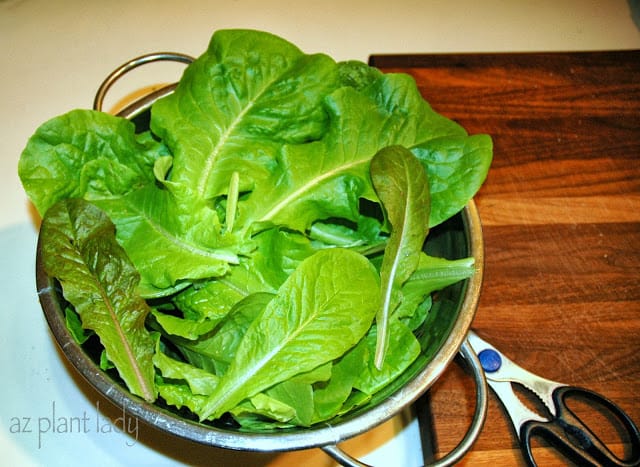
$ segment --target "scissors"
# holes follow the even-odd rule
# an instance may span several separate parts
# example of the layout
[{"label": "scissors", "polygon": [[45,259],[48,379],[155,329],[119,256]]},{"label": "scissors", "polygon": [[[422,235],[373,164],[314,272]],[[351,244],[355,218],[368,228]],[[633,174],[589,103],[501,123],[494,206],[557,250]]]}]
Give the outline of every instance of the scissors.
[{"label": "scissors", "polygon": [[[499,398],[512,421],[526,462],[531,466],[536,466],[532,451],[531,438],[537,436],[549,442],[568,458],[579,465],[598,466],[640,466],[640,431],[627,414],[619,407],[601,395],[590,390],[564,384],[540,377],[522,368],[510,360],[490,344],[483,340],[471,330],[467,340],[476,353],[485,372],[488,384]],[[567,406],[564,399],[574,396],[604,409],[625,428],[631,447],[631,452],[627,459],[619,459]],[[537,395],[548,409],[551,416],[547,417],[534,412],[521,402],[512,387],[512,383],[517,383]]]}]

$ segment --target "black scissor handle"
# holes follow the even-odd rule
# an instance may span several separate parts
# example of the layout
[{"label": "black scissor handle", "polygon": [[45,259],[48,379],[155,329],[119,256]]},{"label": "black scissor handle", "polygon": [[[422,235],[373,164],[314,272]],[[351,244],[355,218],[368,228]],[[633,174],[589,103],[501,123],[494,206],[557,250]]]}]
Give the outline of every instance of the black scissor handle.
[{"label": "black scissor handle", "polygon": [[[529,465],[535,466],[531,445],[531,437],[538,436],[549,442],[569,459],[580,465],[599,466],[618,466],[627,467],[640,466],[640,432],[638,428],[628,415],[618,406],[608,399],[595,392],[586,389],[570,386],[563,386],[553,391],[553,400],[556,410],[556,416],[548,422],[529,421],[523,424],[520,429],[520,441],[523,452]],[[606,410],[613,417],[620,422],[626,431],[631,445],[631,452],[625,459],[621,459],[612,452],[567,406],[565,400],[568,396],[576,396],[596,404]]]}]

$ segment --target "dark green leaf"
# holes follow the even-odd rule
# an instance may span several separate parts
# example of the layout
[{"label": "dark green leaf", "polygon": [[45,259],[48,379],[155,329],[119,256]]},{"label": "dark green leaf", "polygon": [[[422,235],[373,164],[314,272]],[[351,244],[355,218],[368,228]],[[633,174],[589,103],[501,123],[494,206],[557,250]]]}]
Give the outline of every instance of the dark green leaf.
[{"label": "dark green leaf", "polygon": [[87,330],[82,327],[82,323],[76,311],[70,306],[65,307],[65,323],[67,328],[70,332],[77,343],[81,345],[85,343],[88,338],[94,333]]},{"label": "dark green leaf", "polygon": [[88,202],[78,199],[60,201],[48,210],[41,227],[42,250],[44,266],[47,273],[61,283],[65,297],[74,307],[81,319],[84,328],[93,330],[99,337],[109,359],[113,363],[131,391],[149,401],[153,401],[156,396],[152,358],[154,347],[153,339],[145,327],[145,321],[150,309],[137,292],[139,276],[123,249],[115,240],[114,226],[103,212]]},{"label": "dark green leaf", "polygon": [[420,255],[428,230],[430,206],[429,187],[426,174],[418,160],[405,147],[393,146],[380,150],[371,161],[371,173],[372,181],[392,229],[385,251],[381,271],[382,303],[376,317],[378,337],[375,360],[377,368],[382,367],[389,339],[388,321],[390,315],[398,304],[398,295],[401,287],[418,266]]}]

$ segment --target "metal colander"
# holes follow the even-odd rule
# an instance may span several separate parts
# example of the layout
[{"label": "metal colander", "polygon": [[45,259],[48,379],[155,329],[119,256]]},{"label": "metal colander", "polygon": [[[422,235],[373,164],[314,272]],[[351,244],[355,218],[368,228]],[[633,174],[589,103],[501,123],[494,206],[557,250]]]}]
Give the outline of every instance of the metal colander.
[{"label": "metal colander", "polygon": [[[430,388],[460,351],[469,363],[477,383],[476,402],[477,410],[471,427],[457,448],[439,461],[437,465],[446,465],[458,461],[475,441],[486,415],[487,397],[486,383],[477,358],[465,341],[477,308],[482,281],[483,253],[482,228],[475,205],[472,200],[462,212],[430,232],[429,253],[450,258],[474,256],[476,264],[476,272],[470,279],[451,286],[440,292],[436,299],[439,303],[430,314],[423,338],[425,347],[421,355],[393,384],[374,396],[370,402],[347,414],[310,428],[297,428],[265,433],[251,433],[217,423],[201,423],[172,408],[149,403],[131,394],[117,378],[100,369],[99,353],[78,345],[66,327],[64,310],[65,304],[59,287],[43,268],[41,247],[39,242],[36,260],[36,276],[39,299],[53,336],[70,362],[91,385],[117,406],[161,431],[206,445],[235,450],[271,452],[298,450],[319,447],[343,465],[352,466],[365,465],[336,447],[339,443],[369,430],[396,415],[414,402]],[[168,60],[190,63],[193,59],[183,54],[169,53],[156,53],[142,56],[125,63],[106,78],[95,97],[94,108],[100,111],[106,93],[113,83],[133,68],[158,60]],[[175,85],[170,85],[153,92],[131,104],[118,114],[133,121],[140,130],[148,128],[149,109],[155,100],[173,91]]]}]

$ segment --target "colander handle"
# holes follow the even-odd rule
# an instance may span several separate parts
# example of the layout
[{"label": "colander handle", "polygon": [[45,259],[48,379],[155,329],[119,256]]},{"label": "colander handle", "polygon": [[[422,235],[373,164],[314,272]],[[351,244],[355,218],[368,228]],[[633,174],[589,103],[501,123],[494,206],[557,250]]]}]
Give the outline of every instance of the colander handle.
[{"label": "colander handle", "polygon": [[130,60],[119,67],[106,77],[99,87],[94,98],[93,109],[101,112],[105,95],[114,83],[120,79],[123,75],[140,66],[150,63],[160,61],[171,61],[183,63],[188,65],[194,61],[194,58],[185,54],[173,52],[157,52],[143,55]]},{"label": "colander handle", "polygon": [[[456,447],[446,455],[429,465],[432,467],[441,467],[453,465],[461,460],[464,456],[471,448],[480,434],[486,418],[488,403],[488,388],[484,372],[477,356],[469,344],[465,339],[460,349],[460,353],[469,364],[476,384],[476,407],[474,416],[469,428],[464,437]],[[371,467],[367,464],[363,463],[346,453],[336,445],[329,445],[321,447],[327,454],[343,466],[348,467]]]}]

